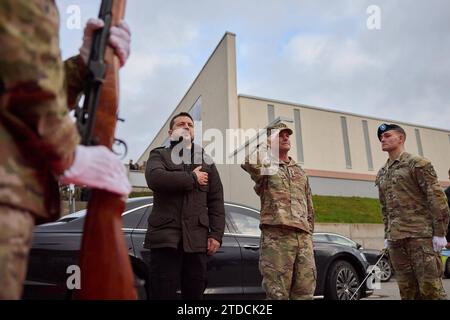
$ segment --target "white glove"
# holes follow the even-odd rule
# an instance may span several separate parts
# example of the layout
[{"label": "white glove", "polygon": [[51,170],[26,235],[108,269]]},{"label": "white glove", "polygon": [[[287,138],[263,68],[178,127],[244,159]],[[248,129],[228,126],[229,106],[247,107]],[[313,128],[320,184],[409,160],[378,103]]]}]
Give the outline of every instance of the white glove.
[{"label": "white glove", "polygon": [[387,249],[388,247],[388,240],[386,239],[384,239],[384,248]]},{"label": "white glove", "polygon": [[440,252],[445,246],[446,248],[447,242],[445,237],[441,237],[433,236],[432,240],[433,246],[434,251],[439,252]]},{"label": "white glove", "polygon": [[127,196],[131,191],[131,186],[128,179],[125,168],[118,157],[114,153],[104,146],[93,146],[89,147],[78,145],[75,151],[75,158],[72,166],[66,170],[60,179],[60,183],[67,184],[86,185],[87,187],[104,190],[121,195]]},{"label": "white glove", "polygon": [[[120,61],[121,67],[125,64],[130,54],[130,50],[131,34],[129,27],[125,21],[121,21],[117,26],[112,26],[110,30],[109,44],[114,50]],[[92,44],[93,32],[98,29],[104,27],[104,22],[100,19],[94,18],[88,19],[88,21],[84,30],[83,43],[80,49],[79,48],[80,55],[86,66],[88,61],[91,48]]]}]

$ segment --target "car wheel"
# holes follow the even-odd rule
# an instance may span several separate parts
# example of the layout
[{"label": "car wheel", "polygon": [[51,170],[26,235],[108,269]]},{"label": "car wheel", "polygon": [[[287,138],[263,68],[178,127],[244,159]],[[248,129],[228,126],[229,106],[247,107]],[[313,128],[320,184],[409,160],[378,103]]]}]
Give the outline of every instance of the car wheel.
[{"label": "car wheel", "polygon": [[333,263],[328,273],[326,287],[326,291],[325,298],[331,300],[359,300],[361,296],[361,288],[358,292],[357,290],[360,284],[360,280],[357,273],[352,265],[346,261],[340,260]]},{"label": "car wheel", "polygon": [[381,259],[378,265],[378,266],[380,270],[380,278],[381,282],[385,282],[389,281],[392,276],[392,268],[390,264],[388,259],[384,258],[382,259]]}]

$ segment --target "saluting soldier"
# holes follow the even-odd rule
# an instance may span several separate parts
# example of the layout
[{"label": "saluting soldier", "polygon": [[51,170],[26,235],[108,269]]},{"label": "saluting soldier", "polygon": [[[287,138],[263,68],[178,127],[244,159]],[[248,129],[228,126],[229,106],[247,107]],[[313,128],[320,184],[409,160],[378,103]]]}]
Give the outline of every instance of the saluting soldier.
[{"label": "saluting soldier", "polygon": [[247,156],[242,168],[249,173],[255,184],[254,189],[260,198],[261,202],[261,215],[260,219],[261,237],[261,242],[259,268],[263,278],[262,285],[266,293],[266,298],[271,300],[304,299],[312,299],[316,285],[316,271],[312,238],[315,216],[308,177],[299,164],[288,155],[291,146],[290,141],[290,135],[294,132],[284,123],[280,122],[268,128],[268,144],[264,143],[260,144],[253,153]]},{"label": "saluting soldier", "polygon": [[[59,46],[59,14],[54,0],[1,0],[0,5],[0,196],[0,299],[20,299],[22,291],[33,228],[35,224],[52,221],[60,216],[60,203],[58,181],[84,185],[128,196],[130,187],[124,167],[118,157],[103,146],[90,147],[78,146],[79,138],[74,122],[70,119],[68,107],[74,107],[83,88],[83,81],[94,29],[103,27],[103,20],[91,19],[86,26],[80,54],[62,63]],[[130,46],[130,34],[128,26],[124,22],[111,28],[109,43],[114,49],[123,66],[128,57]]]},{"label": "saluting soldier", "polygon": [[402,299],[446,299],[446,294],[443,288],[441,277],[442,273],[442,265],[439,255],[440,250],[446,246],[446,234],[449,221],[449,210],[444,192],[439,184],[435,171],[430,161],[422,157],[405,152],[404,144],[406,139],[406,134],[402,127],[395,124],[383,124],[379,126],[377,134],[383,151],[388,152],[389,157],[386,163],[379,171],[376,178],[376,184],[379,190],[379,198],[381,205],[385,230],[385,244],[388,248],[391,261],[396,272],[397,281]]}]

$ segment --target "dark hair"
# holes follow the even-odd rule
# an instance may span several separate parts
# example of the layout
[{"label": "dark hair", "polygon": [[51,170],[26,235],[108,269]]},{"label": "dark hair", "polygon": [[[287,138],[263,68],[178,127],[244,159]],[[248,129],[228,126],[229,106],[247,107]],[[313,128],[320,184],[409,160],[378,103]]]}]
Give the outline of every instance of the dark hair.
[{"label": "dark hair", "polygon": [[404,136],[404,141],[406,141],[406,133],[402,127],[398,126],[398,127],[392,129],[393,131],[397,131],[398,132]]},{"label": "dark hair", "polygon": [[191,119],[193,123],[194,121],[192,117],[189,113],[185,112],[180,112],[180,113],[176,115],[172,118],[170,122],[170,127],[168,128],[172,129],[176,118],[181,117],[187,117]]}]

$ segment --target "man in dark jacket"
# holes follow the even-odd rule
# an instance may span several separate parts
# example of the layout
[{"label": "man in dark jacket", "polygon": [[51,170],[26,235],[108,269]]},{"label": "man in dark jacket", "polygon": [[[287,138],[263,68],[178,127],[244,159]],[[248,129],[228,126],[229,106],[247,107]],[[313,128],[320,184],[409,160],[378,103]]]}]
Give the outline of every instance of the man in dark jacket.
[{"label": "man in dark jacket", "polygon": [[201,299],[206,286],[207,256],[215,253],[220,246],[224,232],[225,222],[225,215],[222,183],[216,167],[209,156],[204,154],[203,149],[192,143],[194,138],[194,125],[192,117],[187,113],[180,113],[172,118],[169,132],[171,144],[168,148],[157,148],[151,151],[146,168],[146,180],[149,187],[154,193],[153,209],[148,221],[148,228],[144,246],[151,250],[151,265],[150,270],[152,299],[176,299],[176,289],[181,289],[183,299],[192,300]]}]

